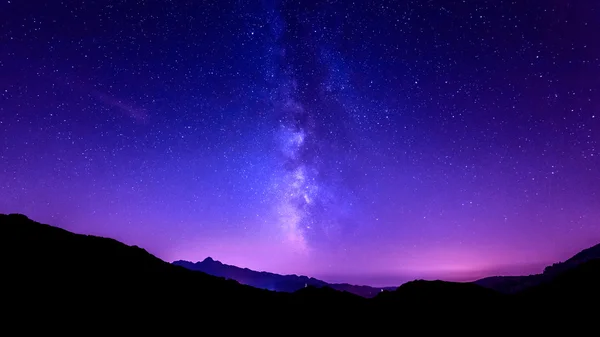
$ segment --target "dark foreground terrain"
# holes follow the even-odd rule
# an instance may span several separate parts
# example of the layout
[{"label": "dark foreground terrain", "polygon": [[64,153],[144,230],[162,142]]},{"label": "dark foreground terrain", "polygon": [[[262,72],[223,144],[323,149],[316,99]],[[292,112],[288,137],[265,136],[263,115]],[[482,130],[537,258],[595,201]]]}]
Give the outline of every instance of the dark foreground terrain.
[{"label": "dark foreground terrain", "polygon": [[290,293],[262,290],[165,262],[138,247],[126,245],[111,239],[76,234],[54,227],[38,223],[18,214],[0,215],[2,262],[1,327],[7,332],[29,333],[34,332],[86,335],[97,333],[134,334],[150,333],[221,334],[245,333],[282,334],[308,333],[317,335],[334,334],[403,335],[456,332],[473,334],[510,333],[552,333],[589,334],[597,330],[597,321],[600,316],[600,259],[590,259],[559,273],[550,280],[524,290],[508,294],[474,284],[437,281],[416,281],[405,284],[394,291],[385,291],[370,299],[324,287],[309,287]]}]

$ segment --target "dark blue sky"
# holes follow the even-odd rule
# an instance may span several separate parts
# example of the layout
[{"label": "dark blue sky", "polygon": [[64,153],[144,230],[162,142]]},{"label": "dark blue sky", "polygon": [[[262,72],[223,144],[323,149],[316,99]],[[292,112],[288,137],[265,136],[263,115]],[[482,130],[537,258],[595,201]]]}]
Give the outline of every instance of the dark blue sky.
[{"label": "dark blue sky", "polygon": [[424,275],[446,278],[469,278],[495,273],[530,273],[600,240],[600,39],[600,4],[596,1],[229,1],[4,1],[0,10],[0,212],[22,212],[37,220],[79,232],[108,236],[142,246],[163,259],[200,260],[209,255],[230,264],[282,273],[299,273],[358,283],[392,283]]}]

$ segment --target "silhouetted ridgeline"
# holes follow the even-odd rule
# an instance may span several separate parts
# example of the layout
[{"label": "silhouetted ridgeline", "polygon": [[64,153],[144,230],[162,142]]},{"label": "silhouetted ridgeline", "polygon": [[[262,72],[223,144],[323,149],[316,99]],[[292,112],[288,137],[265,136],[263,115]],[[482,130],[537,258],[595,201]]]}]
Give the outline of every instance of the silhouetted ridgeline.
[{"label": "silhouetted ridgeline", "polygon": [[384,290],[394,290],[398,287],[388,287],[380,288],[347,284],[331,284],[321,280],[305,276],[291,275],[283,275],[266,272],[260,272],[245,268],[224,264],[209,257],[202,261],[195,263],[181,260],[173,262],[174,265],[181,266],[191,270],[204,272],[210,275],[217,276],[238,281],[239,283],[263,289],[285,292],[294,292],[309,286],[318,288],[327,287],[340,291],[344,291],[367,298],[374,297]]},{"label": "silhouetted ridgeline", "polygon": [[8,326],[13,325],[21,332],[50,332],[89,334],[108,329],[113,333],[236,333],[295,333],[334,334],[349,333],[373,335],[394,332],[445,332],[510,333],[529,325],[537,333],[556,330],[557,326],[568,326],[571,330],[595,323],[587,317],[597,318],[600,280],[600,259],[588,259],[557,275],[551,280],[515,294],[504,294],[470,283],[457,283],[438,281],[415,281],[404,284],[394,291],[385,291],[370,299],[339,291],[327,286],[303,288],[293,293],[262,290],[164,262],[140,248],[125,245],[112,239],[76,234],[54,227],[35,222],[22,215],[0,215],[2,258],[2,305],[5,313],[2,317],[3,328],[12,331]]},{"label": "silhouetted ridgeline", "polygon": [[[380,288],[347,284],[330,284],[324,281],[305,276],[291,275],[283,275],[266,272],[260,272],[245,268],[225,264],[208,257],[204,260],[196,263],[182,260],[173,262],[174,265],[184,267],[190,270],[199,271],[215,276],[237,281],[242,284],[263,289],[286,292],[295,292],[307,286],[312,286],[317,288],[326,287],[341,291],[346,291],[367,298],[375,297],[383,291],[393,291],[398,287],[388,287]],[[483,287],[495,290],[501,293],[516,293],[552,280],[557,275],[590,260],[600,259],[600,244],[581,252],[564,262],[554,264],[545,268],[545,273],[525,276],[492,276],[472,282]]]},{"label": "silhouetted ridgeline", "polygon": [[488,277],[474,282],[474,283],[487,288],[493,289],[499,292],[510,294],[518,293],[532,287],[541,285],[551,281],[559,275],[589,261],[600,259],[600,244],[584,250],[575,255],[564,262],[559,262],[545,268],[542,274],[536,274],[524,276],[498,276]]}]

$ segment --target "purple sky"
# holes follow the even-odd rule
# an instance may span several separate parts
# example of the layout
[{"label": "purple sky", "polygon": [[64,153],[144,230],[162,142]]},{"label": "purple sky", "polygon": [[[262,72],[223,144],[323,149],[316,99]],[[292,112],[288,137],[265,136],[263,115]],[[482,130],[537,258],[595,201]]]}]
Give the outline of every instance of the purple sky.
[{"label": "purple sky", "polygon": [[542,271],[544,265],[562,260],[600,240],[600,3],[590,0],[571,2],[553,0],[521,3],[514,1],[375,1],[361,4],[348,1],[221,1],[201,2],[124,2],[39,1],[35,8],[21,1],[0,2],[0,213],[23,213],[35,220],[77,232],[106,236],[143,247],[164,260],[203,260],[207,255],[226,263],[259,270],[310,275],[332,281],[391,286],[417,277],[465,280],[496,274],[525,274]]}]

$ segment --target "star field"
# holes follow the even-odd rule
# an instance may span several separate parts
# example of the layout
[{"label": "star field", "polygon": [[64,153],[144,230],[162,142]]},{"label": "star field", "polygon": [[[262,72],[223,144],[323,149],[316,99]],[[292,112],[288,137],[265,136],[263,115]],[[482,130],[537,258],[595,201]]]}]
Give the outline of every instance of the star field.
[{"label": "star field", "polygon": [[543,266],[600,241],[600,39],[600,4],[592,0],[570,1],[457,1],[232,1],[34,1],[0,1],[0,213],[24,213],[33,219],[83,233],[107,236],[141,246],[165,260],[201,260],[208,256],[244,267],[281,273],[306,274],[328,280],[379,285],[397,284],[419,276],[461,280],[496,274],[522,274],[542,271]]}]

